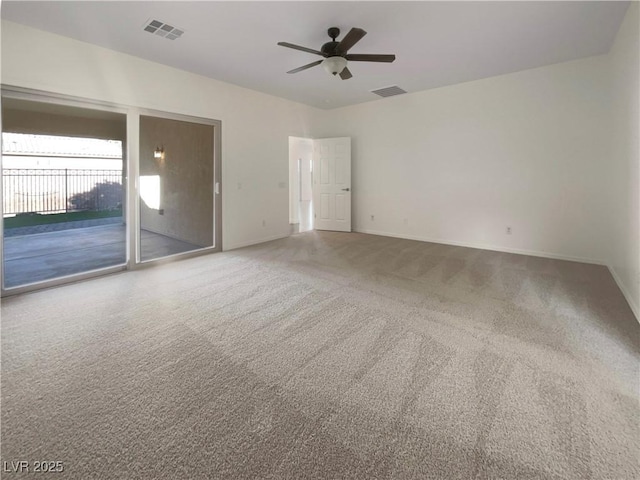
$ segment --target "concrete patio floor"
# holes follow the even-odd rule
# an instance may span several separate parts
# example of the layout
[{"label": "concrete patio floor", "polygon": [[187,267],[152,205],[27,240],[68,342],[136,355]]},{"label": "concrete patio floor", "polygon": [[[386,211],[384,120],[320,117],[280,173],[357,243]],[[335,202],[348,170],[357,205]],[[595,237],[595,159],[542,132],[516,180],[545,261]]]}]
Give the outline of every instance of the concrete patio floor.
[{"label": "concrete patio floor", "polygon": [[[4,278],[5,288],[9,288],[68,275],[124,264],[126,260],[125,225],[117,224],[8,237],[4,238]],[[141,255],[143,261],[183,252],[195,250],[202,247],[143,230],[141,234]]]}]

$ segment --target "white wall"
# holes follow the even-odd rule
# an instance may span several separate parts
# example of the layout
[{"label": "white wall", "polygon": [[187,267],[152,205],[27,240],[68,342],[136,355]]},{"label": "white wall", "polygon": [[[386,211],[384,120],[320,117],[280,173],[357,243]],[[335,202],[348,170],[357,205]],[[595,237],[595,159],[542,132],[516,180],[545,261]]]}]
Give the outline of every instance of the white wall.
[{"label": "white wall", "polygon": [[640,100],[639,96],[640,82],[640,4],[632,3],[621,26],[610,54],[612,105],[612,152],[607,162],[611,172],[611,183],[610,188],[612,196],[610,210],[612,224],[609,246],[609,256],[612,273],[633,309],[637,318],[640,319],[640,202],[639,194],[640,172],[639,146],[640,142]]},{"label": "white wall", "polygon": [[223,198],[223,247],[227,249],[288,235],[290,230],[288,208],[288,136],[309,137],[314,108],[210,79],[127,55],[2,20],[2,83],[132,106],[221,120],[222,124]]},{"label": "white wall", "polygon": [[[606,262],[605,227],[608,213],[603,198],[602,180],[608,167],[608,130],[604,129],[608,109],[606,56],[599,56],[427,91],[404,95],[330,111],[316,136],[351,136],[353,140],[353,226],[358,231],[500,250],[522,252],[602,263]],[[505,233],[507,225],[513,228],[511,236]]]}]

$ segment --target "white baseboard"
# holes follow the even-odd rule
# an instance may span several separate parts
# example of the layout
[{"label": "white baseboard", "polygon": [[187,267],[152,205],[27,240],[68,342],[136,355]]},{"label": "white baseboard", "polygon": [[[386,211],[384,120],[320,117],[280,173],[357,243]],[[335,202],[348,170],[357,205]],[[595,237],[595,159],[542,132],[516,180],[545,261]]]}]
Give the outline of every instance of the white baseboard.
[{"label": "white baseboard", "polygon": [[230,247],[228,243],[223,244],[223,251],[227,251],[259,244],[279,239],[286,238],[290,236],[290,234],[279,234],[275,235],[238,243],[234,243],[230,245]]},{"label": "white baseboard", "polygon": [[437,238],[432,238],[419,236],[399,234],[392,233],[367,229],[354,229],[355,232],[384,236],[434,243],[472,248],[486,250],[526,255],[553,259],[579,262],[584,263],[607,266],[606,262],[594,259],[556,254],[548,252],[512,248],[485,244],[462,242]]},{"label": "white baseboard", "polygon": [[640,310],[635,302],[633,298],[630,294],[627,288],[618,275],[615,270],[611,265],[608,265],[608,268],[611,274],[626,300],[639,323],[640,323]]}]

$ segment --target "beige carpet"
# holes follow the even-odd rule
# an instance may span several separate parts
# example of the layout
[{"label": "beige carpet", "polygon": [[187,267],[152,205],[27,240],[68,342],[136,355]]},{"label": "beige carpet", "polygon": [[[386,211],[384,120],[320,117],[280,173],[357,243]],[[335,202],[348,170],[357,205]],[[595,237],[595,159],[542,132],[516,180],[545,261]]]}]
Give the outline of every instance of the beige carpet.
[{"label": "beige carpet", "polygon": [[[104,479],[474,479],[640,479],[639,379],[640,327],[605,267],[359,234],[311,232],[249,248],[207,256],[4,300],[2,306],[2,461],[64,461],[64,473],[45,478]],[[4,474],[2,478],[41,478],[34,474]]]}]

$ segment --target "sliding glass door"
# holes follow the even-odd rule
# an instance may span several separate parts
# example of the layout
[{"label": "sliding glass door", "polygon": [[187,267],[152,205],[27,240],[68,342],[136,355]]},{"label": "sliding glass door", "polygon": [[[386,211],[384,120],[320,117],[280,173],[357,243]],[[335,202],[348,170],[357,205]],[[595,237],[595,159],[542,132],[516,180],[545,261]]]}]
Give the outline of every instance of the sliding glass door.
[{"label": "sliding glass door", "polygon": [[126,114],[116,112],[12,98],[2,98],[2,201],[3,223],[3,289],[12,289],[114,267],[124,268],[127,260],[124,209],[126,183],[124,155],[126,144]]},{"label": "sliding glass door", "polygon": [[140,260],[144,262],[173,255],[207,249],[217,249],[215,219],[220,216],[216,209],[216,183],[215,140],[217,127],[214,122],[204,123],[195,119],[184,120],[179,117],[168,118],[155,115],[140,115],[139,188],[140,199],[139,220],[139,244]]},{"label": "sliding glass door", "polygon": [[219,121],[102,104],[28,91],[2,90],[2,236],[2,295],[12,294],[69,282],[126,269],[135,269],[146,263],[221,250],[220,153],[221,125]]}]

